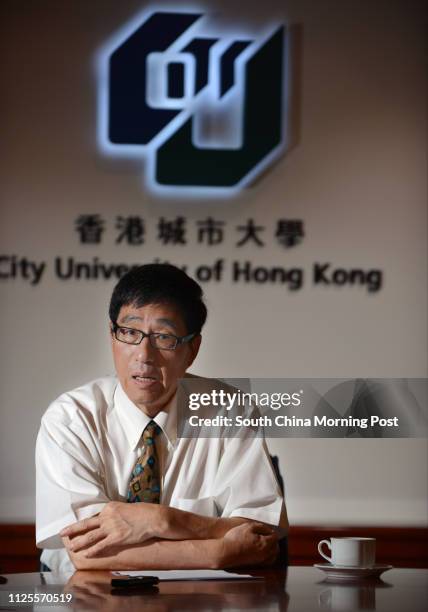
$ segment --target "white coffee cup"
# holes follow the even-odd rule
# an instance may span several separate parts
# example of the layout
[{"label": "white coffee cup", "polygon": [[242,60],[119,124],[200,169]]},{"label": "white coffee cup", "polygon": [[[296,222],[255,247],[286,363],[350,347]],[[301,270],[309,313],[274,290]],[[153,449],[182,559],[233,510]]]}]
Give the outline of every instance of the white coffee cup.
[{"label": "white coffee cup", "polygon": [[[338,538],[332,537],[332,538],[320,541],[318,545],[318,550],[319,554],[332,564],[336,566],[349,567],[370,568],[375,564],[376,542],[376,538],[356,537]],[[327,546],[331,552],[331,558],[322,550],[323,545]]]}]

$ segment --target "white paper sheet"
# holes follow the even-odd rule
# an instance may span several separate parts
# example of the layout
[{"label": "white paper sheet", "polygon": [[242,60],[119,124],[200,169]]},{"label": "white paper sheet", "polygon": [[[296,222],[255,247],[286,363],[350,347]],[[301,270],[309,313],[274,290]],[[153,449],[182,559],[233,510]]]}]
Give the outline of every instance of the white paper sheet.
[{"label": "white paper sheet", "polygon": [[237,580],[260,579],[259,577],[246,574],[239,574],[222,570],[165,570],[159,571],[154,570],[150,571],[125,571],[111,572],[116,575],[141,576],[157,576],[162,581],[196,580]]}]

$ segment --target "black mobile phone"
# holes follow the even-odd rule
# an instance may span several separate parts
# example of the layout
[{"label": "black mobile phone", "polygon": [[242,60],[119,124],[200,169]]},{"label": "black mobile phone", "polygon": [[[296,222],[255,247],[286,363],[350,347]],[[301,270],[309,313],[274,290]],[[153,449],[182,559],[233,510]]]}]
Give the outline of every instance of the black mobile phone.
[{"label": "black mobile phone", "polygon": [[155,576],[130,576],[124,575],[117,578],[111,578],[111,586],[117,588],[143,587],[150,587],[155,585],[159,583],[159,578]]}]

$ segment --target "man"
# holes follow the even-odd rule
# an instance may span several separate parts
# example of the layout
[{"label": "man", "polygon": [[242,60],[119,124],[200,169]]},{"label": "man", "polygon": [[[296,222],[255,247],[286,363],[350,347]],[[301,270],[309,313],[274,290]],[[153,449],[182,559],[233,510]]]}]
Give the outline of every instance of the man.
[{"label": "man", "polygon": [[109,309],[112,350],[117,377],[102,378],[61,396],[49,407],[42,420],[36,447],[37,501],[37,545],[44,549],[42,560],[51,570],[220,568],[272,562],[277,554],[277,530],[288,527],[285,506],[274,475],[265,443],[261,438],[234,439],[177,438],[176,397],[178,379],[183,378],[196,357],[201,343],[201,331],[207,315],[200,286],[175,266],[152,263],[132,270],[119,281],[113,292]]}]

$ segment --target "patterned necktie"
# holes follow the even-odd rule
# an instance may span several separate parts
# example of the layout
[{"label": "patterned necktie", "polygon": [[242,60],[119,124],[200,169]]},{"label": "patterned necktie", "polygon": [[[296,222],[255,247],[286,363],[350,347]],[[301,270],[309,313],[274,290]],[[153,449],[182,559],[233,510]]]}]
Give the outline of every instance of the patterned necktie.
[{"label": "patterned necktie", "polygon": [[160,503],[160,475],[159,462],[156,450],[155,441],[156,436],[163,431],[152,419],[144,430],[142,435],[144,448],[141,456],[137,461],[132,471],[127,497],[128,502],[139,502]]}]

